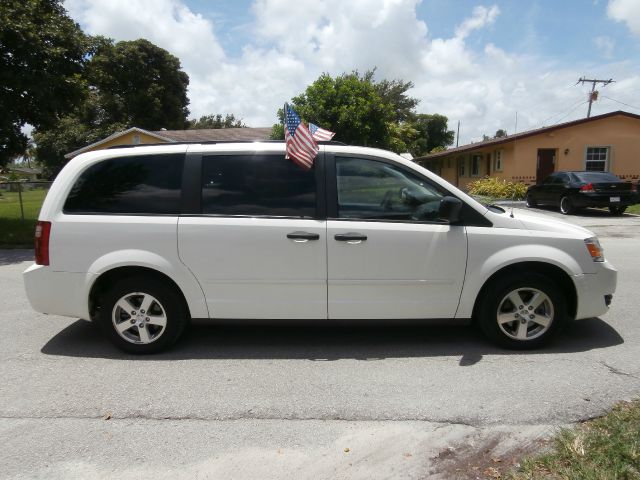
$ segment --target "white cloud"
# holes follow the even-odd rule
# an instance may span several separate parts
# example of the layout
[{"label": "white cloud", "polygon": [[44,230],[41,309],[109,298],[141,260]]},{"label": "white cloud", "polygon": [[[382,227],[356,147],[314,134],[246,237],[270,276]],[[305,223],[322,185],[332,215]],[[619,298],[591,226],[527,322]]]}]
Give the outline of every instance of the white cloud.
[{"label": "white cloud", "polygon": [[[428,33],[427,23],[416,16],[417,0],[312,0],[256,0],[251,8],[254,19],[239,56],[229,57],[220,46],[213,23],[191,10],[180,0],[67,0],[65,6],[88,33],[105,35],[119,40],[145,37],[179,57],[190,78],[189,97],[192,116],[214,113],[233,113],[252,126],[268,126],[276,122],[276,111],[286,101],[299,94],[324,71],[336,75],[356,69],[363,71],[376,67],[378,78],[397,78],[414,81],[415,87],[409,94],[421,100],[418,110],[425,113],[440,113],[449,117],[451,128],[461,120],[461,143],[476,140],[501,128],[513,133],[516,110],[520,131],[538,126],[546,119],[549,125],[568,113],[566,120],[582,115],[579,104],[586,99],[586,87],[575,86],[576,80],[584,73],[634,78],[626,87],[640,89],[640,79],[635,75],[634,64],[602,65],[587,72],[576,71],[544,59],[510,53],[492,43],[486,43],[482,49],[467,44],[476,32],[500,21],[500,10],[496,5],[473,8],[468,18],[462,18],[450,37],[432,38]],[[606,107],[595,104],[594,113]]]},{"label": "white cloud", "polygon": [[608,16],[613,19],[620,22],[624,22],[634,35],[640,36],[640,2],[637,0],[609,0],[607,11]]},{"label": "white cloud", "polygon": [[596,47],[600,52],[603,57],[609,59],[613,57],[613,53],[615,46],[615,41],[607,36],[598,36],[593,39],[594,43]]}]

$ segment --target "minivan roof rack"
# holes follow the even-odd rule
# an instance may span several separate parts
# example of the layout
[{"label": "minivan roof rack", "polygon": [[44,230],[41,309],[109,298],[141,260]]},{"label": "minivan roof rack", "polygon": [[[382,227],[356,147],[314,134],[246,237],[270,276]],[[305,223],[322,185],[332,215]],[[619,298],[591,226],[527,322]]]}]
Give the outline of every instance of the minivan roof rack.
[{"label": "minivan roof rack", "polygon": [[[200,144],[204,145],[219,144],[227,144],[244,143],[248,144],[253,143],[284,143],[284,140],[220,140],[216,141],[191,141],[169,142],[150,143],[142,144],[126,144],[107,147],[107,149],[134,148],[137,147],[156,146],[181,145],[196,145]],[[345,146],[348,144],[337,141],[317,141],[317,145],[338,145]]]}]

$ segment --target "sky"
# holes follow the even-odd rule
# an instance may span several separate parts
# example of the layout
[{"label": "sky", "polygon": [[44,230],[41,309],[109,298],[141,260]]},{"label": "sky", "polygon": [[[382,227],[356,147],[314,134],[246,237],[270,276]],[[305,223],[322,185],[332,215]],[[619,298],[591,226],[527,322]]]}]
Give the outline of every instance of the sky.
[{"label": "sky", "polygon": [[87,34],[109,36],[117,41],[145,38],[177,56],[189,78],[190,117],[231,113],[253,127],[270,126],[277,122],[276,110],[300,93],[322,73],[337,74],[376,68],[376,79],[401,79],[415,84],[408,94],[420,100],[417,113],[438,113],[449,117],[449,128],[455,131],[460,121],[460,146],[481,139],[483,134],[493,136],[498,129],[505,129],[509,134],[586,117],[589,85],[575,85],[580,77],[616,80],[605,87],[599,86],[600,98],[592,107],[592,116],[621,109],[640,115],[640,0],[513,0],[507,1],[433,0],[65,0],[64,7]]}]

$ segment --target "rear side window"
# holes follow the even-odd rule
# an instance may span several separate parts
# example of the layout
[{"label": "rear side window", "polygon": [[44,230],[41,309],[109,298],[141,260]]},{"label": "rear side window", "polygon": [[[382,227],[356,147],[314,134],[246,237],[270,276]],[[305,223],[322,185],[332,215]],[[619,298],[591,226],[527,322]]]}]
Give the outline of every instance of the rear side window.
[{"label": "rear side window", "polygon": [[78,179],[72,188],[64,206],[64,213],[86,214],[179,214],[184,154],[166,154],[164,155],[147,155],[120,157],[103,161],[88,168]]},{"label": "rear side window", "polygon": [[202,213],[235,216],[273,216],[296,217],[316,217],[316,192],[315,169],[307,170],[284,158],[283,154],[273,155],[204,155],[202,162]]}]

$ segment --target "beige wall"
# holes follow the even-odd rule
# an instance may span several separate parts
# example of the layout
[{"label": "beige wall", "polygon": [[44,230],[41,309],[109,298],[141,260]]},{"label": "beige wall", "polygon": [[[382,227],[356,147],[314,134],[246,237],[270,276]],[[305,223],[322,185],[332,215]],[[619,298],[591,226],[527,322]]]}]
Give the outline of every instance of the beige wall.
[{"label": "beige wall", "polygon": [[86,151],[90,151],[106,149],[112,146],[123,145],[131,145],[135,144],[135,138],[133,137],[139,136],[139,144],[166,143],[156,137],[151,136],[144,133],[135,132],[131,132],[126,134],[119,137],[113,139],[109,141],[98,145]]},{"label": "beige wall", "polygon": [[[555,171],[564,170],[585,170],[585,163],[587,147],[609,147],[608,170],[625,180],[636,182],[640,177],[640,119],[617,115],[536,135],[499,145],[483,147],[422,162],[448,181],[464,189],[471,181],[486,176],[486,155],[491,154],[491,168],[489,174],[494,177],[534,185],[536,178],[538,149],[554,149],[556,153]],[[474,178],[471,173],[471,159],[473,155],[482,155],[479,176]],[[498,150],[502,150],[502,172],[495,170],[495,155]],[[458,177],[455,167],[460,161],[465,163],[464,175]]]}]

